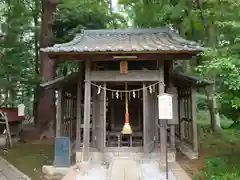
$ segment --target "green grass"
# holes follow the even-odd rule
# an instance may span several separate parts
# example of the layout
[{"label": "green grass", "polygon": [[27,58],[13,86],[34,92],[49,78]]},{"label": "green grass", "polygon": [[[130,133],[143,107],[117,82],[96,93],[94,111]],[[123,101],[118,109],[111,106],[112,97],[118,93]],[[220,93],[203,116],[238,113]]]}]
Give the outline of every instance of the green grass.
[{"label": "green grass", "polygon": [[53,146],[48,144],[38,144],[24,143],[26,144],[21,143],[23,144],[18,144],[13,147],[13,148],[9,149],[7,155],[4,155],[1,151],[0,155],[7,160],[24,173],[34,180],[42,180],[42,172],[41,174],[42,169],[42,165],[45,165],[52,164],[53,160]]}]

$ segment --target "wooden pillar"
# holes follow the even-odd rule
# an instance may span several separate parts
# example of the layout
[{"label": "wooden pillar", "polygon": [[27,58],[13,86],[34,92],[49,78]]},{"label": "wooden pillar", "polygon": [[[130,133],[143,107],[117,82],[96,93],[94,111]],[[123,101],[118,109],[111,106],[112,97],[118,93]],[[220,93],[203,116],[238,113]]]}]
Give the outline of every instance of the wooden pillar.
[{"label": "wooden pillar", "polygon": [[176,125],[172,124],[170,126],[170,139],[171,149],[174,150],[175,150],[175,126]]},{"label": "wooden pillar", "polygon": [[143,139],[144,153],[147,153],[148,151],[147,144],[149,139],[147,138],[149,138],[148,125],[149,122],[148,121],[149,116],[147,115],[149,115],[148,112],[148,104],[147,91],[145,83],[143,83]]},{"label": "wooden pillar", "polygon": [[97,102],[98,104],[97,99],[98,101],[97,97],[96,90],[93,90],[92,101],[92,139],[91,146],[94,147],[95,147],[96,143],[96,129],[97,113]]},{"label": "wooden pillar", "polygon": [[80,77],[77,87],[77,116],[76,120],[77,118],[76,127],[76,151],[80,151],[81,147],[81,131],[82,115],[82,80]]},{"label": "wooden pillar", "polygon": [[158,111],[158,101],[157,94],[156,92],[156,97],[154,101],[155,106],[154,104],[155,113],[154,111],[155,115],[155,127],[154,125],[155,129],[155,147],[158,147],[159,141],[159,126]]},{"label": "wooden pillar", "polygon": [[105,82],[103,86],[104,88],[104,89],[102,93],[100,95],[100,115],[99,119],[100,123],[100,131],[101,129],[100,137],[101,135],[100,140],[99,138],[101,144],[99,148],[100,148],[100,152],[105,152],[106,142],[106,84]]},{"label": "wooden pillar", "polygon": [[170,87],[167,89],[167,93],[171,94],[172,96],[173,113],[173,119],[168,121],[168,123],[170,127],[170,144],[173,151],[175,148],[175,125],[179,123],[178,110],[178,93],[176,88],[170,83]]},{"label": "wooden pillar", "polygon": [[57,112],[56,127],[56,137],[60,137],[61,135],[62,118],[62,102],[63,104],[62,99],[62,89],[59,89],[58,93],[57,104]]},{"label": "wooden pillar", "polygon": [[89,159],[89,153],[90,147],[89,149],[90,139],[90,120],[91,102],[91,84],[89,83],[89,79],[91,67],[91,63],[88,59],[86,62],[85,60],[85,83],[84,100],[84,131],[83,148],[83,161],[88,161]]},{"label": "wooden pillar", "polygon": [[197,117],[196,112],[197,108],[196,101],[196,90],[197,89],[193,88],[191,90],[191,102],[192,118],[192,124],[193,132],[192,130],[193,134],[193,151],[197,153],[198,153],[198,138],[197,123]]},{"label": "wooden pillar", "polygon": [[[166,130],[167,124],[166,120],[159,120],[160,122],[160,146],[161,160],[163,164],[165,162],[165,158],[164,158],[166,153],[164,152],[166,152],[166,148],[167,144],[166,145],[167,132]],[[161,78],[163,83],[159,83],[159,95],[163,94],[164,92],[165,94],[164,81],[164,63],[162,62],[161,66],[159,68],[159,72],[160,80]]]}]

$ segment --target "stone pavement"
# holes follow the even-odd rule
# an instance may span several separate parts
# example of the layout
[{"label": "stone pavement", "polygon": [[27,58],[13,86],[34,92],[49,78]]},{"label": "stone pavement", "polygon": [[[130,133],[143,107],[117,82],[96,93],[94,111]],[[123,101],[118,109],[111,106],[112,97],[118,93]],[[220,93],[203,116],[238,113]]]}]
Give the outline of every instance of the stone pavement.
[{"label": "stone pavement", "polygon": [[[139,166],[135,160],[127,159],[119,159],[117,160],[113,160],[112,164],[109,170],[111,171],[109,180],[156,180],[156,179],[160,180],[164,180],[166,179],[166,175],[165,173],[160,171],[159,166],[157,162],[145,163]],[[191,179],[187,174],[180,166],[178,163],[174,162],[170,163],[169,164],[169,170],[170,168],[169,176],[169,180],[191,180]]]},{"label": "stone pavement", "polygon": [[31,179],[17,169],[12,165],[6,161],[6,160],[1,157],[0,158],[0,180],[29,180]]},{"label": "stone pavement", "polygon": [[110,168],[110,175],[109,179],[112,180],[139,180],[138,170],[137,168],[137,164],[135,160],[120,159],[118,160],[113,160],[112,164]]}]

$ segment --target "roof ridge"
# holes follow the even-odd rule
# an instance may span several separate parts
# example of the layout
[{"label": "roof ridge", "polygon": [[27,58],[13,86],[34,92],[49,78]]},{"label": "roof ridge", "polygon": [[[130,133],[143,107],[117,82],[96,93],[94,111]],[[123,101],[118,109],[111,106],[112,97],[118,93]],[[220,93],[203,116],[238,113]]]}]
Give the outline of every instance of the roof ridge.
[{"label": "roof ridge", "polygon": [[114,34],[134,34],[151,33],[177,33],[172,28],[165,26],[167,27],[163,27],[147,28],[136,28],[120,29],[106,29],[86,30],[82,30],[82,32],[80,33],[78,33],[78,35],[81,34],[107,34],[105,33]]}]

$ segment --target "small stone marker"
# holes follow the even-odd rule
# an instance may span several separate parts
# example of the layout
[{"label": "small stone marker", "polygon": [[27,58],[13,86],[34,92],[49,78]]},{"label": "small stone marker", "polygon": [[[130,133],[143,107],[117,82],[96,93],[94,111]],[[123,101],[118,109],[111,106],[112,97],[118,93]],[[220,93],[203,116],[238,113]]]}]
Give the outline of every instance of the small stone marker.
[{"label": "small stone marker", "polygon": [[69,167],[71,162],[70,161],[70,141],[68,137],[56,137],[55,139],[54,156],[54,166],[57,167]]}]

